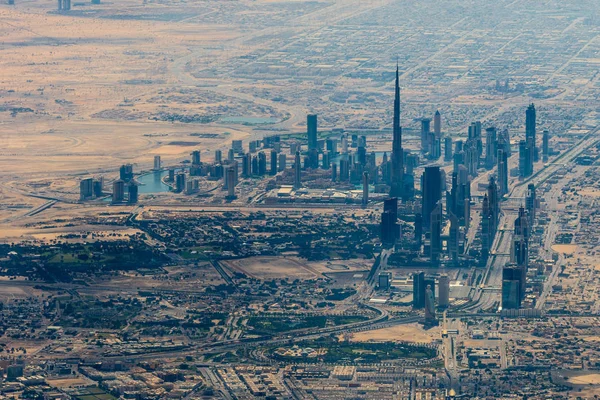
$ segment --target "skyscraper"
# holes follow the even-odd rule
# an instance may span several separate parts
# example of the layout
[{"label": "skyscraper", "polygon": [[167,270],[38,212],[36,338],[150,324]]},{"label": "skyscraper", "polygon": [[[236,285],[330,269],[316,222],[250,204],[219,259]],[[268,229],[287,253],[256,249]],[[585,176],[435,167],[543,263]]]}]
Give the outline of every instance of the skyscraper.
[{"label": "skyscraper", "polygon": [[531,150],[530,145],[530,141],[522,140],[519,143],[519,177],[524,178],[529,177],[533,172],[533,162]]},{"label": "skyscraper", "polygon": [[502,149],[498,149],[497,164],[498,181],[499,189],[499,196],[501,197],[507,194],[509,190],[508,185],[508,160],[506,152]]},{"label": "skyscraper", "polygon": [[402,146],[402,130],[400,124],[400,98],[399,75],[398,66],[396,72],[394,105],[393,124],[392,164],[391,183],[390,197],[404,197],[404,152]]},{"label": "skyscraper", "polygon": [[432,325],[437,324],[435,308],[435,304],[434,289],[431,285],[427,285],[425,292],[425,323],[428,325]]},{"label": "skyscraper", "polygon": [[132,164],[125,164],[120,167],[120,180],[124,181],[125,182],[129,182],[132,178],[133,180],[133,168]]},{"label": "skyscraper", "polygon": [[119,179],[114,182],[113,185],[112,203],[120,203],[124,201],[125,183],[124,181]]},{"label": "skyscraper", "polygon": [[453,266],[458,266],[459,246],[460,230],[459,221],[456,215],[450,212],[448,218],[450,222],[449,236],[448,243],[448,250],[451,262]]},{"label": "skyscraper", "polygon": [[550,136],[549,131],[545,130],[544,129],[543,134],[542,149],[543,161],[546,162],[548,161],[549,153],[549,142]]},{"label": "skyscraper", "polygon": [[420,271],[413,274],[413,309],[420,309],[425,307],[425,276],[424,272]]},{"label": "skyscraper", "polygon": [[444,161],[452,161],[453,157],[453,152],[452,145],[453,145],[451,137],[447,136],[444,140]]},{"label": "skyscraper", "polygon": [[422,178],[421,191],[422,189],[422,205],[423,225],[425,229],[429,230],[431,221],[431,214],[437,204],[442,199],[441,179],[440,166],[430,166],[425,168]]},{"label": "skyscraper", "polygon": [[273,150],[271,150],[270,157],[270,175],[276,175],[278,170],[277,169],[278,155],[277,151]]},{"label": "skyscraper", "polygon": [[533,103],[529,105],[526,111],[526,140],[528,143],[532,164],[534,161],[538,161],[538,154],[536,144],[536,110]]},{"label": "skyscraper", "polygon": [[369,175],[367,171],[363,172],[363,178],[362,185],[363,183],[363,188],[362,207],[366,207],[368,203],[369,191]]},{"label": "skyscraper", "polygon": [[440,137],[441,135],[441,115],[439,111],[439,110],[435,112],[434,119],[434,132],[437,137]]},{"label": "skyscraper", "polygon": [[523,277],[520,269],[514,266],[508,265],[503,268],[502,275],[502,309],[516,309],[520,308],[521,300],[523,296],[522,289],[523,286],[522,281]]},{"label": "skyscraper", "polygon": [[161,169],[161,159],[160,155],[156,155],[155,157],[154,155],[154,162],[153,169],[157,171]]},{"label": "skyscraper", "polygon": [[313,114],[309,114],[307,117],[307,126],[308,146],[308,150],[317,149],[317,115]]},{"label": "skyscraper", "polygon": [[128,186],[128,203],[132,204],[136,204],[138,201],[138,187],[134,182],[130,182]]},{"label": "skyscraper", "polygon": [[433,265],[438,265],[442,248],[442,239],[441,235],[442,231],[442,206],[441,201],[438,201],[430,216],[430,260]]},{"label": "skyscraper", "polygon": [[278,156],[278,171],[280,171],[280,172],[285,170],[287,166],[287,157],[285,153],[280,153]]},{"label": "skyscraper", "polygon": [[220,150],[216,150],[215,153],[215,163],[222,163],[222,151]]},{"label": "skyscraper", "polygon": [[428,152],[430,147],[430,127],[431,119],[427,118],[423,118],[422,120],[421,118],[421,151],[424,152]]},{"label": "skyscraper", "polygon": [[298,150],[295,155],[294,166],[294,188],[298,190],[301,186],[301,168],[300,153]]},{"label": "skyscraper", "polygon": [[229,166],[226,171],[226,179],[228,194],[227,198],[230,199],[234,199],[236,198],[235,193],[235,185],[236,187],[235,178],[235,171],[236,173],[234,166]]},{"label": "skyscraper", "polygon": [[497,149],[498,146],[497,139],[496,127],[491,127],[486,129],[486,146],[485,165],[486,169],[490,170],[496,165]]},{"label": "skyscraper", "polygon": [[382,215],[381,224],[381,240],[383,244],[391,245],[395,243],[399,235],[399,231],[397,222],[398,218],[398,198],[390,198],[385,200],[384,201],[384,207]]},{"label": "skyscraper", "polygon": [[528,184],[528,189],[526,197],[526,210],[528,215],[529,223],[529,227],[533,227],[536,215],[536,192],[535,185],[532,183]]},{"label": "skyscraper", "polygon": [[90,198],[94,195],[93,186],[94,186],[94,182],[93,178],[88,178],[80,181],[80,200],[84,200]]}]

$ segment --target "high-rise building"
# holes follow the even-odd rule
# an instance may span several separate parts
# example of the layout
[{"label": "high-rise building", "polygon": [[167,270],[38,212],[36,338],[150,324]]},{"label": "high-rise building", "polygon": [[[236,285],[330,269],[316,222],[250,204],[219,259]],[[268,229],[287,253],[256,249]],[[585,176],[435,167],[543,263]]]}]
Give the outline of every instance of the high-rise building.
[{"label": "high-rise building", "polygon": [[441,274],[438,280],[438,303],[439,307],[443,308],[447,308],[449,305],[450,283],[449,278],[447,274]]},{"label": "high-rise building", "polygon": [[543,133],[542,149],[543,161],[547,163],[549,156],[549,143],[550,135],[548,130],[544,130]]},{"label": "high-rise building", "polygon": [[430,258],[432,265],[438,265],[440,259],[440,255],[442,251],[442,239],[441,235],[442,231],[442,205],[440,200],[438,202],[432,211],[430,215]]},{"label": "high-rise building", "polygon": [[497,162],[497,168],[499,191],[499,196],[501,197],[509,193],[508,180],[508,160],[507,155],[504,149],[498,149]]},{"label": "high-rise building", "polygon": [[301,168],[300,153],[298,150],[295,155],[294,166],[294,188],[298,190],[301,186]]},{"label": "high-rise building", "polygon": [[267,162],[266,155],[262,150],[258,155],[258,175],[262,176],[266,175],[267,171]]},{"label": "high-rise building", "polygon": [[340,158],[339,179],[340,181],[345,182],[349,180],[350,168],[350,164],[348,160],[349,159],[342,158],[341,160]]},{"label": "high-rise building", "polygon": [[430,145],[430,129],[431,119],[427,118],[422,118],[421,121],[421,151],[425,153],[429,151]]},{"label": "high-rise building", "polygon": [[435,112],[434,119],[434,132],[437,137],[441,137],[441,115],[439,111],[439,110]]},{"label": "high-rise building", "polygon": [[391,282],[392,278],[391,273],[387,272],[380,272],[378,276],[378,285],[380,290],[389,290],[391,286]]},{"label": "high-rise building", "polygon": [[88,178],[80,181],[80,200],[85,200],[94,196],[94,182],[93,178]]},{"label": "high-rise building", "polygon": [[415,245],[415,249],[416,249],[419,254],[421,249],[422,244],[423,228],[423,223],[422,214],[420,213],[416,213],[415,216],[414,231]]},{"label": "high-rise building", "polygon": [[502,275],[502,309],[519,309],[521,305],[521,301],[524,295],[522,292],[523,283],[522,281],[523,277],[521,269],[511,265],[508,265],[503,268]]},{"label": "high-rise building", "polygon": [[153,168],[156,172],[157,171],[161,169],[161,159],[160,155],[155,155],[154,158],[154,163]]},{"label": "high-rise building", "polygon": [[103,195],[103,179],[101,176],[98,180],[94,180],[93,183],[93,192],[95,197],[102,197]]},{"label": "high-rise building", "polygon": [[503,149],[508,157],[510,157],[512,153],[511,154],[510,135],[508,129],[503,129],[505,130],[501,131],[498,137],[498,149]]},{"label": "high-rise building", "polygon": [[330,168],[331,166],[330,152],[325,152],[323,153],[322,154],[322,169],[326,170]]},{"label": "high-rise building", "polygon": [[175,178],[175,192],[180,193],[184,191],[185,187],[185,175],[182,171],[182,173],[178,173]]},{"label": "high-rise building", "polygon": [[278,156],[278,171],[280,172],[285,170],[287,166],[287,157],[285,153],[280,153]]},{"label": "high-rise building", "polygon": [[432,212],[442,197],[442,186],[440,168],[439,166],[430,166],[425,168],[422,178],[421,188],[422,192],[422,205],[423,225],[425,229],[429,230]]},{"label": "high-rise building", "polygon": [[390,196],[395,197],[405,197],[404,188],[404,152],[402,146],[402,129],[400,123],[400,98],[399,75],[399,70],[397,66],[396,74],[394,106],[393,123],[392,163],[391,182]]},{"label": "high-rise building", "polygon": [[458,217],[453,213],[449,212],[448,218],[450,222],[449,236],[448,243],[448,250],[451,262],[453,266],[458,266],[459,262],[459,250],[460,230],[460,226]]},{"label": "high-rise building", "polygon": [[523,140],[519,141],[519,177],[524,178],[531,176],[533,172],[533,163],[531,150],[529,144],[530,142]]},{"label": "high-rise building", "polygon": [[227,199],[234,199],[236,198],[235,193],[235,188],[236,184],[235,179],[236,172],[234,166],[229,166],[226,171],[226,182],[228,193]]},{"label": "high-rise building", "polygon": [[125,195],[125,183],[124,181],[119,179],[113,182],[113,186],[112,203],[121,203],[124,201]]},{"label": "high-rise building", "polygon": [[125,182],[129,182],[132,178],[133,180],[133,168],[132,164],[125,164],[120,167],[120,180],[124,181]]},{"label": "high-rise building", "polygon": [[138,201],[138,187],[134,182],[130,182],[128,186],[128,203],[132,204],[136,204]]},{"label": "high-rise building", "polygon": [[220,150],[216,150],[214,159],[215,163],[222,163],[222,151]]},{"label": "high-rise building", "polygon": [[486,146],[485,165],[486,169],[491,170],[496,165],[497,149],[498,145],[497,140],[497,133],[495,127],[491,127],[486,129]]},{"label": "high-rise building", "polygon": [[420,271],[413,274],[413,309],[421,309],[425,307],[425,276],[424,272]]},{"label": "high-rise building", "polygon": [[367,206],[369,199],[369,175],[367,171],[363,172],[363,181],[362,179],[363,189],[362,206],[365,207]]},{"label": "high-rise building", "polygon": [[252,157],[250,153],[247,153],[243,155],[242,162],[242,176],[246,178],[250,177],[252,174]]},{"label": "high-rise building", "polygon": [[526,139],[530,152],[531,162],[538,161],[538,153],[536,145],[536,110],[533,103],[529,105],[526,111]]},{"label": "high-rise building", "polygon": [[227,159],[228,163],[233,163],[235,158],[235,153],[233,149],[229,149]]},{"label": "high-rise building", "polygon": [[431,285],[427,285],[425,291],[425,323],[428,325],[433,325],[438,323],[436,318],[434,289]]},{"label": "high-rise building", "polygon": [[399,237],[399,228],[397,223],[398,215],[398,198],[391,198],[384,200],[384,207],[382,215],[381,224],[381,240],[382,244],[387,245],[393,245]]},{"label": "high-rise building", "polygon": [[242,140],[233,140],[232,143],[232,150],[237,154],[239,154],[243,152],[243,145]]},{"label": "high-rise building", "polygon": [[444,138],[444,161],[452,161],[453,159],[453,150],[452,146],[453,146],[452,138],[448,136]]},{"label": "high-rise building", "polygon": [[308,150],[318,149],[317,144],[318,131],[317,130],[317,115],[309,114],[307,117],[307,126],[308,146]]},{"label": "high-rise building", "polygon": [[277,169],[278,155],[277,151],[273,150],[271,150],[270,157],[270,175],[276,175],[278,170]]},{"label": "high-rise building", "polygon": [[526,198],[526,210],[528,215],[529,223],[529,227],[533,227],[536,215],[536,191],[534,183],[529,183]]}]

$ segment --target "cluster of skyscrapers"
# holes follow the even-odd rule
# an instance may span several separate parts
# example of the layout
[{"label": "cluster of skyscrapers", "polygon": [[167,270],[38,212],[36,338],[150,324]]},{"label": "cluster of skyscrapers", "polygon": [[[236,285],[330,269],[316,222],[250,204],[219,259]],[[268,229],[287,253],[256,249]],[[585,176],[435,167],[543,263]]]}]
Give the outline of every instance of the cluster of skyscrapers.
[{"label": "cluster of skyscrapers", "polygon": [[507,265],[503,268],[502,285],[502,309],[516,309],[520,308],[526,294],[526,280],[529,263],[529,242],[534,222],[535,223],[537,203],[535,184],[529,184],[527,194],[525,201],[525,207],[520,207],[518,216],[515,220],[514,229],[511,247],[511,263]]}]

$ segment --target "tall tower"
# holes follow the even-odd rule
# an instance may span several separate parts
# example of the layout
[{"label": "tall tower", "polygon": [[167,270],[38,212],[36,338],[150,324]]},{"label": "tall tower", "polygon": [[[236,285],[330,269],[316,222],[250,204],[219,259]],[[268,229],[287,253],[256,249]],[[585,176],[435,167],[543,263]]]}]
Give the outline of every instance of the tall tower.
[{"label": "tall tower", "polygon": [[441,179],[440,166],[431,166],[425,168],[422,178],[421,191],[422,189],[422,205],[423,225],[425,229],[429,230],[431,218],[431,214],[437,204],[442,199]]},{"label": "tall tower", "polygon": [[308,150],[317,149],[317,115],[313,114],[307,115],[307,126],[308,146]]},{"label": "tall tower", "polygon": [[[526,111],[526,140],[529,146],[529,150],[531,154],[531,163],[538,160],[538,157],[536,145],[536,110],[533,103],[529,105]],[[533,170],[533,167],[530,168]]]},{"label": "tall tower", "polygon": [[392,162],[391,185],[390,196],[395,197],[402,197],[404,190],[404,157],[402,145],[402,130],[400,124],[400,98],[399,75],[399,70],[397,65],[395,87],[394,111],[393,120],[393,133],[392,156]]},{"label": "tall tower", "polygon": [[368,203],[369,191],[369,176],[368,172],[365,171],[363,174],[363,188],[362,207],[366,207]]},{"label": "tall tower", "polygon": [[294,166],[295,177],[294,182],[294,188],[298,190],[301,186],[301,170],[300,153],[298,150],[295,155]]},{"label": "tall tower", "polygon": [[548,161],[549,151],[549,141],[550,135],[548,130],[544,130],[543,133],[542,149],[543,161],[546,162]]},{"label": "tall tower", "polygon": [[439,111],[439,110],[435,112],[434,119],[434,131],[435,135],[439,138],[441,135],[441,115]]}]

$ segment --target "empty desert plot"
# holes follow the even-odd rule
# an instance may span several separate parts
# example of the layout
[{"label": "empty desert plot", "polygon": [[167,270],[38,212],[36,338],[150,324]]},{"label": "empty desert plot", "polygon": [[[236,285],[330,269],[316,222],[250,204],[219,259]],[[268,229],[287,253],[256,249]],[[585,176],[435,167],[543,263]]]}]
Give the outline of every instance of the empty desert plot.
[{"label": "empty desert plot", "polygon": [[370,341],[379,342],[394,341],[416,343],[431,343],[435,338],[439,338],[440,332],[439,328],[437,328],[426,331],[420,326],[416,324],[412,324],[408,325],[402,325],[370,331],[359,332],[354,334],[351,339],[352,341],[361,342],[366,342]]},{"label": "empty desert plot", "polygon": [[50,386],[58,388],[64,388],[75,387],[85,385],[90,385],[94,382],[84,377],[78,377],[76,378],[54,379],[47,379],[46,381]]},{"label": "empty desert plot", "polygon": [[240,272],[253,278],[266,280],[273,279],[300,279],[305,280],[319,278],[318,272],[314,270],[306,263],[299,259],[286,257],[252,257],[247,259],[234,260],[223,262],[223,264],[232,270]]}]

